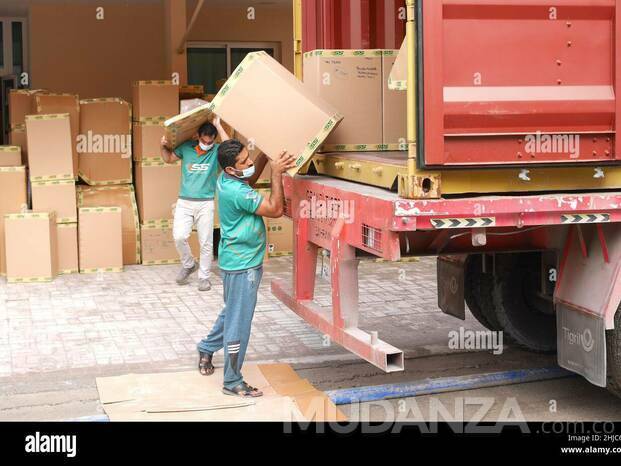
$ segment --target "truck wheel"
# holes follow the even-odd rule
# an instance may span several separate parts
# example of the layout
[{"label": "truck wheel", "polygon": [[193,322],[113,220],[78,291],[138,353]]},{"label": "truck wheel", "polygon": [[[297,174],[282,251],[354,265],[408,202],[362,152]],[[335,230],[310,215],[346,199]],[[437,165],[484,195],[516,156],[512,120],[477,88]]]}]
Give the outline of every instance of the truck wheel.
[{"label": "truck wheel", "polygon": [[492,299],[493,281],[493,276],[490,274],[484,274],[482,270],[482,255],[470,255],[466,261],[465,268],[465,301],[472,314],[478,322],[488,329],[494,331],[500,331],[501,329],[495,313],[494,306]]},{"label": "truck wheel", "polygon": [[554,352],[557,344],[556,317],[553,303],[540,296],[541,278],[540,255],[536,253],[524,253],[520,254],[503,254],[497,256],[496,269],[497,274],[494,286],[494,298],[496,314],[501,327],[514,343],[529,350],[543,353]]},{"label": "truck wheel", "polygon": [[620,307],[615,317],[615,329],[607,332],[607,361],[608,383],[608,390],[615,395],[621,398],[621,307]]}]

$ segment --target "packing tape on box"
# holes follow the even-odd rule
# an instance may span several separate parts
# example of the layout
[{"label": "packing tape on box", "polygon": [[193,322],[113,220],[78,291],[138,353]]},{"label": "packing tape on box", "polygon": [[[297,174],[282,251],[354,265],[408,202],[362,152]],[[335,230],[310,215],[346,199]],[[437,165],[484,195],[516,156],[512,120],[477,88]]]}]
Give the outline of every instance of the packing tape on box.
[{"label": "packing tape on box", "polygon": [[140,162],[139,163],[141,167],[166,167],[181,166],[181,160],[179,160],[173,163],[167,163],[161,160],[161,158],[146,158],[148,159],[144,159]]},{"label": "packing tape on box", "polygon": [[137,120],[134,120],[133,123],[136,126],[163,126],[168,117],[162,116],[158,116],[156,117],[143,117]]},{"label": "packing tape on box", "polygon": [[173,80],[141,80],[139,81],[135,81],[133,82],[133,86],[137,86],[156,85],[174,85],[172,81]]},{"label": "packing tape on box", "polygon": [[69,119],[70,117],[69,113],[56,113],[58,114],[54,114],[32,115],[26,115],[26,121],[43,120]]},{"label": "packing tape on box", "polygon": [[169,259],[167,260],[162,260],[146,261],[142,262],[142,265],[148,266],[161,265],[170,265],[179,264],[181,260],[177,259]]},{"label": "packing tape on box", "polygon": [[399,91],[403,91],[407,90],[407,81],[405,80],[393,80],[393,79],[389,77],[388,82],[388,88],[391,90]]},{"label": "packing tape on box", "polygon": [[38,212],[36,213],[21,213],[5,214],[3,218],[13,220],[19,219],[28,220],[35,220],[44,219],[49,220],[55,214],[48,212]]},{"label": "packing tape on box", "polygon": [[[280,257],[291,256],[292,254],[292,252],[268,252],[268,256],[271,257]],[[269,245],[273,248],[274,245]]]},{"label": "packing tape on box", "polygon": [[69,181],[75,182],[75,178],[73,174],[62,174],[58,175],[54,175],[34,176],[36,177],[31,176],[30,179],[31,183],[32,182],[51,181],[62,180],[71,180]]},{"label": "packing tape on box", "polygon": [[79,273],[86,274],[93,274],[102,272],[105,273],[109,272],[112,273],[119,273],[123,272],[123,267],[110,267],[108,268],[99,268],[85,269],[81,269],[80,268]]},{"label": "packing tape on box", "polygon": [[190,91],[199,92],[199,91],[204,94],[204,86],[202,85],[179,85],[180,91]]},{"label": "packing tape on box", "polygon": [[64,270],[59,270],[58,275],[66,275],[75,274],[79,273],[79,269],[66,269]]},{"label": "packing tape on box", "polygon": [[7,282],[11,284],[22,283],[42,283],[49,282],[53,281],[53,277],[49,276],[45,277],[13,277],[7,278]]},{"label": "packing tape on box", "polygon": [[9,145],[3,145],[5,146],[0,146],[0,152],[20,152],[21,154],[21,149],[19,146]]},{"label": "packing tape on box", "polygon": [[20,132],[24,132],[26,131],[26,127],[25,124],[19,124],[15,125],[11,125],[11,131]]},{"label": "packing tape on box", "polygon": [[96,181],[92,180],[88,177],[81,171],[79,171],[79,177],[82,178],[85,182],[91,186],[98,187],[98,186],[125,185],[132,184],[133,180],[133,176],[130,172],[130,178],[124,179],[113,180],[101,181]]},{"label": "packing tape on box", "polygon": [[315,56],[324,57],[381,57],[385,55],[386,50],[382,49],[373,49],[369,50],[316,50],[309,52],[304,53],[304,57],[307,58]]},{"label": "packing tape on box", "polygon": [[318,152],[322,153],[331,152],[362,152],[369,151],[373,152],[392,151],[403,151],[407,150],[407,143],[392,143],[390,144],[324,144],[319,148]]},{"label": "packing tape on box", "polygon": [[113,213],[120,212],[123,210],[119,207],[80,207],[79,210],[80,214],[85,213]]},{"label": "packing tape on box", "polygon": [[47,186],[66,185],[75,184],[75,183],[74,179],[65,179],[43,180],[36,180],[34,179],[30,181],[32,185],[41,186]]},{"label": "packing tape on box", "polygon": [[25,172],[27,167],[23,166],[11,166],[9,167],[0,167],[0,173],[4,172],[6,173],[21,172]]},{"label": "packing tape on box", "polygon": [[140,228],[147,229],[169,229],[173,227],[174,221],[173,219],[161,219],[159,220],[150,220],[142,224]]}]

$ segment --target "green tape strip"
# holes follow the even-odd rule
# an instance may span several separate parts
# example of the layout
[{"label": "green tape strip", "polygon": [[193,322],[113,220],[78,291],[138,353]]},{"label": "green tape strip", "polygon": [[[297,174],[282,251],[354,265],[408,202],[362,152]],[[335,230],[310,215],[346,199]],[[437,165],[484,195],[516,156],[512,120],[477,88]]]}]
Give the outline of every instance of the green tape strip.
[{"label": "green tape strip", "polygon": [[374,152],[407,150],[407,144],[392,143],[390,144],[325,144],[321,146],[318,152],[322,153],[331,152],[362,152],[369,151]]},{"label": "green tape strip", "polygon": [[7,282],[15,284],[16,283],[38,283],[49,282],[53,281],[53,277],[47,276],[49,277],[11,277],[7,278]]},{"label": "green tape strip", "polygon": [[102,272],[118,273],[123,272],[123,268],[121,266],[120,268],[116,267],[114,268],[100,268],[84,269],[80,269],[80,273],[85,274],[90,274]]}]

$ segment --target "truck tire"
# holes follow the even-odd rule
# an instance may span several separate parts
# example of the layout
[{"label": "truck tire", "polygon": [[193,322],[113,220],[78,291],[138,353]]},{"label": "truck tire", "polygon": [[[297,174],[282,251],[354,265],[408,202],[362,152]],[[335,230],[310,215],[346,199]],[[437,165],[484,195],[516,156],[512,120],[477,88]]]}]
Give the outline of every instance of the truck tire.
[{"label": "truck tire", "polygon": [[615,329],[607,332],[607,364],[608,390],[616,396],[621,398],[621,307],[620,307],[615,317]]},{"label": "truck tire", "polygon": [[494,296],[495,310],[500,326],[510,339],[517,345],[534,352],[549,353],[556,351],[557,342],[556,319],[553,303],[539,296],[541,271],[540,264],[540,255],[536,253],[521,253],[497,255],[496,270],[497,274],[494,283]]},{"label": "truck tire", "polygon": [[492,297],[493,283],[493,276],[482,272],[482,255],[471,255],[466,259],[465,270],[465,279],[464,290],[465,300],[474,318],[486,328],[493,331],[500,331],[501,329],[495,313]]}]

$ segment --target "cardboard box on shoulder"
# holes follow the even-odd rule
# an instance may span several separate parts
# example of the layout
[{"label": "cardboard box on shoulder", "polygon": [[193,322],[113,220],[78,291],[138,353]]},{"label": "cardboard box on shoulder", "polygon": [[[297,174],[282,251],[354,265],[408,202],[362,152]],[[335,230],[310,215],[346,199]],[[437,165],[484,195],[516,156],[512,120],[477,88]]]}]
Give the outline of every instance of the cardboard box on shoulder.
[{"label": "cardboard box on shoulder", "polygon": [[79,114],[80,108],[78,95],[69,94],[37,94],[35,97],[35,106],[37,114],[60,114],[65,113],[69,114],[70,122],[73,171],[76,176],[79,168],[78,163],[77,143],[79,132],[80,117]]},{"label": "cardboard box on shoulder", "polygon": [[103,186],[99,187],[83,186],[78,186],[78,208],[85,207],[120,207],[122,212],[122,223],[123,265],[135,265],[140,263],[140,231],[139,216],[135,196],[134,186],[130,185],[120,185],[116,186]]},{"label": "cardboard box on shoulder", "polygon": [[69,114],[32,115],[26,116],[29,176],[32,181],[42,180],[65,179],[75,180],[75,175],[73,167],[70,119]]},{"label": "cardboard box on shoulder", "polygon": [[179,86],[172,83],[172,81],[161,80],[159,81],[138,81],[133,83],[132,89],[133,109],[134,107],[133,117],[135,121],[140,121],[144,118],[163,117],[170,118],[178,114],[179,108]]},{"label": "cardboard box on shoulder", "polygon": [[22,166],[22,159],[21,150],[19,146],[9,145],[0,146],[0,167]]},{"label": "cardboard box on shoulder", "polygon": [[27,191],[26,170],[24,166],[16,167],[0,167],[0,276],[6,276],[6,264],[4,228],[4,215],[8,214],[25,212],[28,207]]},{"label": "cardboard box on shoulder", "polygon": [[210,104],[166,121],[168,138],[176,147],[191,135],[201,123],[212,118],[215,113],[248,139],[254,139],[256,146],[272,159],[276,158],[284,150],[296,156],[296,167],[288,172],[293,175],[306,164],[318,148],[343,118],[332,106],[326,103],[298,80],[280,64],[265,52],[249,53]]},{"label": "cardboard box on shoulder", "polygon": [[88,207],[79,209],[79,255],[80,273],[113,272],[121,272],[123,268],[123,247],[122,212],[120,207]]},{"label": "cardboard box on shoulder", "polygon": [[55,213],[18,213],[4,215],[6,250],[7,282],[12,283],[47,282],[53,280],[58,274],[57,235]]},{"label": "cardboard box on shoulder", "polygon": [[101,98],[80,100],[80,128],[81,138],[77,147],[79,155],[79,176],[88,184],[92,186],[127,184],[132,183],[131,107],[126,101],[116,98]]}]

